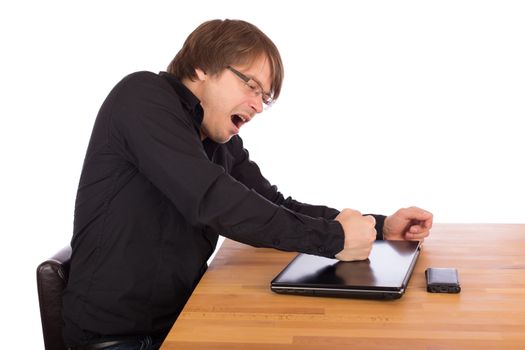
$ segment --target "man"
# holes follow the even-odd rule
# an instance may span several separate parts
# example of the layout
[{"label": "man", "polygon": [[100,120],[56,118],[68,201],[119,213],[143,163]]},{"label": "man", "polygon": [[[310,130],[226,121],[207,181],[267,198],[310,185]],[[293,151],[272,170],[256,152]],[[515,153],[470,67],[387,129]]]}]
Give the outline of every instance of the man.
[{"label": "man", "polygon": [[283,68],[278,50],[268,37],[253,25],[242,21],[214,20],[202,24],[188,38],[165,72],[158,74],[139,72],[125,77],[111,92],[99,111],[88,148],[77,194],[70,276],[63,300],[64,336],[67,346],[77,349],[156,349],[169,330],[207,267],[206,262],[215,248],[219,234],[254,246],[301,252],[346,260],[367,259],[374,239],[400,239],[421,240],[428,236],[432,223],[432,214],[418,208],[401,209],[392,216],[364,216],[353,210],[338,211],[327,207],[304,204],[285,197],[262,176],[258,166],[251,161],[238,134],[239,130],[279,96],[283,75]]}]

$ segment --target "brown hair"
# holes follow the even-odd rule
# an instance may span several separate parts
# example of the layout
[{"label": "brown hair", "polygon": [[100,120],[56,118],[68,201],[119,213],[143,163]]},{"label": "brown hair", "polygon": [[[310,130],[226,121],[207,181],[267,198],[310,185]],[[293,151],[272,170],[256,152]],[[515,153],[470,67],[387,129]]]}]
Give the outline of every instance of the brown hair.
[{"label": "brown hair", "polygon": [[247,22],[240,20],[227,20],[213,20],[202,23],[189,35],[181,49],[168,66],[167,71],[182,79],[188,78],[192,80],[197,79],[195,69],[198,68],[211,75],[215,75],[230,65],[242,65],[250,63],[262,55],[266,55],[269,61],[272,77],[271,91],[275,100],[279,95],[284,75],[284,71],[279,51],[273,42],[257,27]]}]

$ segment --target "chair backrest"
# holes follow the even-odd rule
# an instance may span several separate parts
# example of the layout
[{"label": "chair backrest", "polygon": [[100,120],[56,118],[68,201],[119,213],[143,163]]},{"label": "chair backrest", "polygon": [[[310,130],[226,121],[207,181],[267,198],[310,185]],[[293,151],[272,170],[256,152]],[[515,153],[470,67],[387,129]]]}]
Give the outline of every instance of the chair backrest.
[{"label": "chair backrest", "polygon": [[41,263],[37,268],[37,282],[39,302],[45,349],[48,350],[65,350],[66,348],[63,342],[62,333],[63,324],[62,313],[62,294],[68,279],[71,254],[71,249],[69,246],[62,249],[51,258]]}]

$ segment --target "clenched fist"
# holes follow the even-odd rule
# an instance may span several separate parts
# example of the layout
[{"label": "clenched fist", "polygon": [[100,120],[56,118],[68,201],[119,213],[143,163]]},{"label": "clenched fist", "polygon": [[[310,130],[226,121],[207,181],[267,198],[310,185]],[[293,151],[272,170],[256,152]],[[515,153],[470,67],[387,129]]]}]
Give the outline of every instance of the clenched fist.
[{"label": "clenched fist", "polygon": [[432,213],[417,207],[401,208],[392,215],[388,216],[385,220],[383,231],[384,240],[415,240],[422,241],[429,236],[433,221],[433,217]]},{"label": "clenched fist", "polygon": [[335,219],[342,225],[345,234],[344,249],[335,255],[336,258],[343,261],[348,261],[363,260],[367,259],[372,248],[372,245],[376,238],[375,221],[374,216],[364,216],[358,211],[350,209],[343,209]]}]

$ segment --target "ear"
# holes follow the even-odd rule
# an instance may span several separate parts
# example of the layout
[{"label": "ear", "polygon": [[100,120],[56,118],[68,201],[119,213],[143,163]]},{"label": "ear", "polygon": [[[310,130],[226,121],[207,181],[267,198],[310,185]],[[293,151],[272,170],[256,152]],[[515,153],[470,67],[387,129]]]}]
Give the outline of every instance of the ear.
[{"label": "ear", "polygon": [[199,68],[195,68],[195,70],[197,77],[199,81],[205,81],[207,79],[207,75],[203,70]]}]

